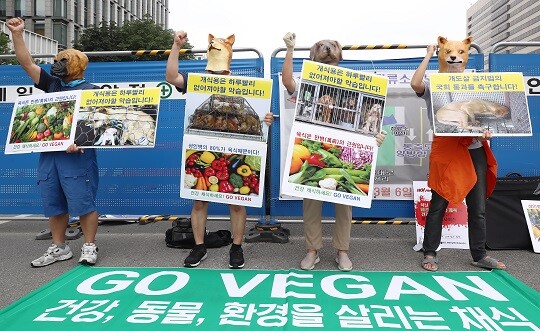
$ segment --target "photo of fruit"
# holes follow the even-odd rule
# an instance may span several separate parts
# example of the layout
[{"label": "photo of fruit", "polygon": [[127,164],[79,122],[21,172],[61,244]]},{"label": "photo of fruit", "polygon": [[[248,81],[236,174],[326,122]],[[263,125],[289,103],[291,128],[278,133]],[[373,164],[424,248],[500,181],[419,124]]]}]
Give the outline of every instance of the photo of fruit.
[{"label": "photo of fruit", "polygon": [[529,219],[531,224],[533,236],[536,241],[540,242],[540,209],[534,208],[535,209],[531,208],[527,210]]},{"label": "photo of fruit", "polygon": [[75,105],[75,100],[71,101],[55,102],[44,104],[25,105],[17,108],[15,112],[15,116],[13,120],[13,125],[10,132],[10,143],[18,143],[69,139],[71,130]]},{"label": "photo of fruit", "polygon": [[365,196],[369,194],[369,187],[373,155],[372,151],[326,143],[296,137],[294,143],[289,172],[288,182],[298,184],[361,195]]},{"label": "photo of fruit", "polygon": [[261,163],[261,157],[248,155],[219,153],[218,152],[200,151],[190,149],[185,151],[185,166],[184,187],[191,189],[216,192],[245,195],[259,195]]}]

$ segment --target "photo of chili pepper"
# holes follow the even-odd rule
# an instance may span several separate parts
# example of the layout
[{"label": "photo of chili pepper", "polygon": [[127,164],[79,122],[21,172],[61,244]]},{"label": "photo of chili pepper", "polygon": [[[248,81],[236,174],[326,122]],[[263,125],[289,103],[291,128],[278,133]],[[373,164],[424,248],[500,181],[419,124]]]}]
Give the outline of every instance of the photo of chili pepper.
[{"label": "photo of chili pepper", "polygon": [[185,160],[184,175],[184,187],[189,189],[243,195],[258,195],[261,182],[260,178],[261,164],[261,157],[257,156],[225,153],[203,150],[187,149],[184,154]]}]

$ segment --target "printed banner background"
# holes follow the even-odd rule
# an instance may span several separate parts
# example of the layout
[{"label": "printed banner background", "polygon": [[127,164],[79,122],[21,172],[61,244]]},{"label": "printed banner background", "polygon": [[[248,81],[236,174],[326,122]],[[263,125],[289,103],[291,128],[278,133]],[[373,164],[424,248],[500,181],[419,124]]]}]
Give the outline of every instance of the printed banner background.
[{"label": "printed banner background", "polygon": [[536,331],[540,325],[540,294],[503,271],[455,272],[351,272],[284,270],[232,270],[165,268],[106,268],[79,266],[16,302],[0,312],[0,329],[12,331],[38,329],[42,331],[55,330],[162,330],[270,330],[336,330],[371,324],[375,329],[422,329],[448,329],[455,330],[470,327],[474,329],[523,330],[523,326]]}]

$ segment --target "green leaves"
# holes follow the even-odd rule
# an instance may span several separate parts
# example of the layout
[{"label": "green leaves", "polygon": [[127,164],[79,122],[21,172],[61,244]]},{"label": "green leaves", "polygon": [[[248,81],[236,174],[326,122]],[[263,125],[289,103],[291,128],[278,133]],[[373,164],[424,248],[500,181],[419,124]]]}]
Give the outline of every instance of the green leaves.
[{"label": "green leaves", "polygon": [[[171,29],[164,29],[149,18],[145,18],[131,21],[126,21],[121,27],[117,26],[115,22],[101,22],[99,26],[92,26],[85,29],[79,40],[73,47],[84,52],[93,51],[126,51],[149,50],[165,50],[170,49],[173,41],[174,31]],[[143,56],[106,56],[90,57],[90,61],[94,62],[147,61],[153,61],[166,59],[169,55],[145,55]],[[194,59],[194,54],[180,54],[180,59]],[[183,47],[190,49],[194,47],[188,43]]]}]

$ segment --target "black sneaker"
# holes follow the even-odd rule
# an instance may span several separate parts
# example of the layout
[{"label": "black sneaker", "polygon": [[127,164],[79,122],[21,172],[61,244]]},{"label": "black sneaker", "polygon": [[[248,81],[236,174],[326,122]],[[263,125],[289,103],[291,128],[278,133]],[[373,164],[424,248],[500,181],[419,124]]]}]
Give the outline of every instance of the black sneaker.
[{"label": "black sneaker", "polygon": [[229,268],[236,269],[242,269],[244,266],[244,260],[243,251],[241,247],[235,247],[230,249],[230,255]]},{"label": "black sneaker", "polygon": [[204,244],[198,244],[200,245],[195,245],[188,256],[184,261],[184,266],[190,268],[197,267],[207,256],[207,252],[206,248]]}]

